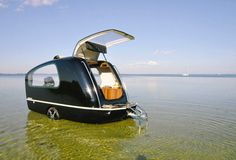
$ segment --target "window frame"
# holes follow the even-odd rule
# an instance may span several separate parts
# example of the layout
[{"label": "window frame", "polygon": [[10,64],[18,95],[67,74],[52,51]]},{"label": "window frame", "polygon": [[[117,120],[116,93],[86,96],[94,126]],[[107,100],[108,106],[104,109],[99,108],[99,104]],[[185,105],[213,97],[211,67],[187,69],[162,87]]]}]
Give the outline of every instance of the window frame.
[{"label": "window frame", "polygon": [[[42,64],[34,68],[27,74],[27,78],[28,82],[27,83],[29,87],[35,88],[39,88],[52,89],[58,89],[60,86],[60,76],[57,65],[55,64],[57,63],[51,62],[43,64]],[[39,85],[33,85],[33,76],[36,71],[40,69],[51,65],[54,65],[55,68],[57,73],[56,74],[57,78],[58,76],[58,85],[54,87],[53,85],[53,87],[49,87],[42,85],[43,86]]]}]

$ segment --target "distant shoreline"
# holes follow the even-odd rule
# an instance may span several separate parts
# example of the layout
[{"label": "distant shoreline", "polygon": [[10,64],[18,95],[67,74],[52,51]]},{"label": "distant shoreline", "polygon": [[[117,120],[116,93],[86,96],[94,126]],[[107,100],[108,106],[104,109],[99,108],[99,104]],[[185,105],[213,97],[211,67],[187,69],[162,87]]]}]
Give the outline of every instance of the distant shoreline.
[{"label": "distant shoreline", "polygon": [[0,76],[25,76],[25,74],[23,73],[0,73]]},{"label": "distant shoreline", "polygon": [[[140,77],[138,76],[145,77],[187,77],[185,78],[190,77],[219,77],[232,78],[236,78],[236,74],[187,74],[189,75],[181,74],[121,74],[121,76],[130,77]],[[0,73],[0,76],[25,76],[25,74],[23,73]]]},{"label": "distant shoreline", "polygon": [[187,74],[189,75],[181,74],[120,74],[123,76],[140,76],[155,77],[223,77],[232,78],[236,78],[236,74]]}]

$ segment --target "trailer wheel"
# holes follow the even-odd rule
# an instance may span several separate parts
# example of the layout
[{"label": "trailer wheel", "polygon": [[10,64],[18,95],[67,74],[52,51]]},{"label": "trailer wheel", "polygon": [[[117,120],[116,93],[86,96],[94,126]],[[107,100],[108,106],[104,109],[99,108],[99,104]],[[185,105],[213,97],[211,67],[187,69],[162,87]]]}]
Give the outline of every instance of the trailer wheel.
[{"label": "trailer wheel", "polygon": [[60,119],[60,116],[58,110],[54,107],[50,107],[47,112],[47,116],[51,119],[56,120]]}]

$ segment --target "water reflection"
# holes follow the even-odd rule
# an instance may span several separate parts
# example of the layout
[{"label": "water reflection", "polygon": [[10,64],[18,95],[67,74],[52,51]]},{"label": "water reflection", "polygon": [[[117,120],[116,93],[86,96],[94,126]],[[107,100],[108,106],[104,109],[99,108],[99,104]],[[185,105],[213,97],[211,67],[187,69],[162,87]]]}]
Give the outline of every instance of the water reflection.
[{"label": "water reflection", "polygon": [[52,159],[74,157],[86,159],[91,157],[99,159],[101,158],[114,156],[117,152],[122,150],[122,140],[132,139],[138,136],[138,132],[139,128],[134,120],[129,119],[122,121],[112,123],[104,124],[89,124],[74,122],[66,120],[53,121],[49,119],[45,116],[31,111],[28,114],[28,118],[26,126],[26,143],[31,153],[34,157],[41,158],[45,158]]}]

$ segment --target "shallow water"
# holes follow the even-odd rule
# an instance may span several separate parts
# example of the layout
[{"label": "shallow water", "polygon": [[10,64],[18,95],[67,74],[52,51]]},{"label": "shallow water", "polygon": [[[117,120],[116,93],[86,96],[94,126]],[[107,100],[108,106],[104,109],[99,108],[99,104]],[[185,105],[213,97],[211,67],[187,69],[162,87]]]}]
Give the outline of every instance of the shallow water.
[{"label": "shallow water", "polygon": [[147,111],[149,118],[149,124],[147,130],[143,129],[139,135],[137,123],[131,119],[105,124],[85,124],[66,120],[52,121],[45,116],[28,110],[25,99],[24,80],[24,76],[0,76],[0,159],[135,159],[139,160],[148,159],[230,159],[236,159],[236,78],[223,78],[179,77],[125,76],[123,78],[128,89],[130,99],[138,102]]}]

